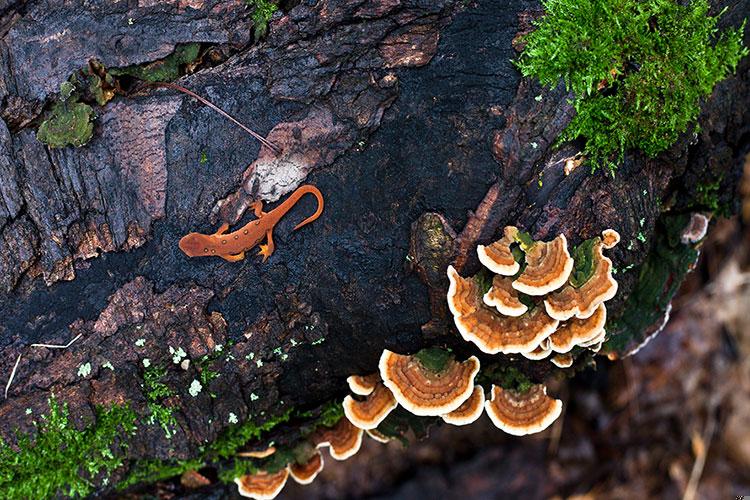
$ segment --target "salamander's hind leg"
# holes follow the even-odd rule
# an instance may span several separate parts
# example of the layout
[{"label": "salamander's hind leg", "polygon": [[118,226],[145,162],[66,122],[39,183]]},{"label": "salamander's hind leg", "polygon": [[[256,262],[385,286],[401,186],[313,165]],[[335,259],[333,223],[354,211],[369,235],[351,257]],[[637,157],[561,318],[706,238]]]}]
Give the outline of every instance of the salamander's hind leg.
[{"label": "salamander's hind leg", "polygon": [[273,253],[275,249],[275,245],[274,245],[272,233],[272,228],[266,231],[267,244],[261,244],[259,254],[263,256],[263,262],[265,262]]},{"label": "salamander's hind leg", "polygon": [[229,262],[237,262],[244,259],[245,258],[245,254],[246,253],[242,252],[238,254],[232,254],[220,255],[222,258]]},{"label": "salamander's hind leg", "polygon": [[267,214],[261,209],[263,208],[263,204],[262,200],[255,200],[250,206],[250,208],[254,211],[255,217],[260,218]]}]

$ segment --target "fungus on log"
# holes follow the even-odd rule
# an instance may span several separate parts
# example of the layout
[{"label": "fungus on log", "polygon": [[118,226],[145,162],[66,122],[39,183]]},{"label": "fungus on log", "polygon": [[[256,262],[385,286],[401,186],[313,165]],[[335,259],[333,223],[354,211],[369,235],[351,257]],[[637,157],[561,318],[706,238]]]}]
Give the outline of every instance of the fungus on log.
[{"label": "fungus on log", "polygon": [[244,497],[252,498],[258,500],[272,500],[279,494],[286,484],[289,474],[288,468],[283,468],[274,473],[269,473],[262,471],[253,474],[245,475],[235,479],[238,489],[239,494]]},{"label": "fungus on log", "polygon": [[551,348],[549,339],[544,339],[534,350],[527,352],[520,353],[526,358],[532,360],[539,360],[546,359],[553,352]]},{"label": "fungus on log", "polygon": [[503,276],[513,276],[520,270],[520,264],[516,261],[511,249],[511,245],[515,243],[515,239],[518,234],[518,229],[512,226],[506,226],[504,230],[504,234],[503,238],[489,245],[478,245],[477,250],[478,257],[481,263],[491,271],[496,274]]},{"label": "fungus on log", "polygon": [[486,305],[496,308],[500,314],[507,316],[515,317],[520,316],[528,311],[528,306],[521,302],[518,292],[513,286],[513,281],[511,278],[499,275],[493,277],[492,285],[488,291],[483,295],[483,300]]},{"label": "fungus on log", "polygon": [[392,393],[386,386],[379,382],[370,393],[361,400],[354,399],[352,396],[346,396],[343,402],[343,408],[347,419],[353,424],[361,429],[367,430],[376,428],[398,404]]},{"label": "fungus on log", "polygon": [[374,440],[380,443],[385,444],[391,442],[392,438],[379,431],[376,429],[369,429],[364,431]]},{"label": "fungus on log", "polygon": [[603,233],[604,240],[597,237],[591,246],[591,251],[583,257],[591,270],[579,286],[568,285],[558,292],[554,292],[545,298],[545,308],[550,316],[564,322],[574,316],[581,318],[586,318],[592,315],[600,304],[614,297],[617,292],[618,284],[612,276],[612,261],[603,254],[603,249],[613,248],[619,240],[619,236],[615,231],[609,230]]},{"label": "fungus on log", "polygon": [[303,485],[312,483],[317,476],[324,468],[324,460],[322,454],[316,449],[313,454],[305,461],[301,462],[295,461],[288,465],[289,474],[295,482]]},{"label": "fungus on log", "polygon": [[558,353],[566,353],[572,350],[576,346],[581,346],[583,347],[597,343],[597,339],[603,334],[606,321],[606,307],[602,302],[590,317],[583,319],[573,318],[563,324],[553,333],[549,336],[549,344],[551,349]]},{"label": "fungus on log", "polygon": [[479,360],[473,356],[462,362],[458,362],[454,358],[443,351],[434,349],[422,351],[416,355],[402,355],[386,350],[382,354],[379,364],[380,374],[385,385],[389,388],[400,405],[416,416],[439,416],[455,410],[472,395],[474,387],[474,379],[480,368]]},{"label": "fungus on log", "polygon": [[574,359],[572,354],[567,353],[565,354],[558,354],[553,356],[550,360],[553,364],[559,368],[568,368],[573,365]]},{"label": "fungus on log", "polygon": [[276,452],[276,448],[273,446],[269,446],[261,449],[248,449],[245,447],[241,448],[236,454],[236,456],[247,458],[264,458],[268,457],[272,455]]},{"label": "fungus on log", "polygon": [[530,249],[525,252],[526,267],[518,278],[511,285],[517,290],[532,296],[541,296],[560,288],[567,281],[575,261],[570,256],[567,247],[567,240],[564,234],[560,234],[550,242],[534,242]]},{"label": "fungus on log", "polygon": [[476,385],[470,397],[465,401],[456,409],[440,417],[448,424],[459,426],[471,424],[479,418],[483,412],[485,400],[484,390],[480,385]]},{"label": "fungus on log", "polygon": [[523,392],[508,390],[493,385],[491,392],[491,399],[485,402],[486,412],[494,424],[503,431],[513,435],[519,436],[541,432],[554,422],[559,416],[562,410],[562,401],[547,396],[545,385],[537,384]]},{"label": "fungus on log", "polygon": [[352,375],[347,378],[347,383],[351,392],[357,395],[366,396],[370,394],[376,387],[379,382],[380,384],[380,376],[376,373],[361,376],[359,375]]},{"label": "fungus on log", "polygon": [[492,309],[487,308],[479,298],[479,288],[474,280],[461,277],[452,266],[448,266],[448,274],[450,285],[448,296],[448,303],[458,331],[465,340],[476,344],[482,351],[490,354],[505,353],[519,353],[532,351],[558,327],[558,321],[551,318],[546,314],[543,307],[537,307],[517,317],[499,315]]},{"label": "fungus on log", "polygon": [[329,452],[332,458],[342,461],[347,459],[358,452],[362,444],[363,430],[357,427],[345,418],[341,418],[337,424],[330,428],[322,427],[316,430],[311,437],[311,439],[316,448],[329,447]]}]

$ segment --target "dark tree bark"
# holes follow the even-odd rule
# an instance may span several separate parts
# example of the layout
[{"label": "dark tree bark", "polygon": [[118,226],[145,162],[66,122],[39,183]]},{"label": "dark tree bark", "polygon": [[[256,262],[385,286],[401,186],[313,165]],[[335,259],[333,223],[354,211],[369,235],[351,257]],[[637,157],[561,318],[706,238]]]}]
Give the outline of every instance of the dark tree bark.
[{"label": "dark tree bark", "polygon": [[[228,415],[261,421],[288,408],[313,409],[346,393],[346,375],[373,372],[383,348],[410,353],[426,345],[449,345],[460,353],[474,352],[454,332],[444,304],[446,266],[452,262],[465,274],[478,269],[473,248],[492,239],[505,224],[514,224],[543,239],[564,232],[574,245],[612,226],[624,240],[612,253],[620,289],[609,310],[612,318],[633,313],[626,301],[639,282],[639,268],[654,251],[665,217],[699,210],[694,201],[702,185],[720,179],[719,201],[732,204],[750,132],[750,66],[745,59],[736,75],[719,84],[705,105],[698,134],[687,134],[668,152],[653,160],[631,152],[614,177],[580,168],[565,176],[562,165],[580,150],[581,144],[552,145],[573,114],[565,89],[547,90],[521,78],[510,62],[517,54],[513,41],[541,5],[531,0],[455,3],[451,1],[323,0],[288,7],[272,21],[267,39],[253,44],[250,16],[244,2],[173,2],[144,6],[118,3],[6,2],[0,5],[0,99],[3,105],[0,127],[0,260],[2,372],[8,378],[19,355],[21,360],[0,410],[3,439],[14,441],[13,429],[33,430],[26,408],[45,414],[51,393],[68,404],[77,427],[93,421],[95,405],[129,404],[144,420],[149,413],[143,384],[144,361],[168,368],[164,381],[176,393],[168,400],[178,424],[176,436],[168,440],[159,425],[143,425],[132,438],[120,479],[138,459],[189,459],[230,425]],[[275,155],[225,119],[187,97],[167,89],[149,89],[117,97],[97,111],[93,140],[82,148],[49,149],[35,138],[35,128],[62,82],[93,58],[112,68],[158,60],[186,42],[198,42],[220,56],[217,66],[207,60],[178,83],[203,95],[280,146],[283,153]],[[302,183],[313,183],[325,194],[326,208],[320,220],[295,233],[291,228],[314,210],[314,201],[305,199],[276,227],[276,253],[265,263],[252,256],[235,264],[213,258],[188,260],[177,247],[178,239],[189,231],[212,232],[224,221],[234,224],[248,220],[251,201],[276,202]],[[187,390],[200,373],[197,361],[219,346],[232,346],[210,366],[220,375],[194,397]],[[651,329],[624,332],[616,352],[624,356],[659,326],[664,310],[655,311]],[[731,3],[721,23],[737,25],[750,6],[745,0]],[[183,348],[192,364],[185,369],[173,363],[171,349]],[[30,346],[34,343],[64,344],[82,335],[65,351]],[[543,370],[528,362],[522,369],[537,377]],[[78,368],[88,362],[92,373],[81,377]]]}]

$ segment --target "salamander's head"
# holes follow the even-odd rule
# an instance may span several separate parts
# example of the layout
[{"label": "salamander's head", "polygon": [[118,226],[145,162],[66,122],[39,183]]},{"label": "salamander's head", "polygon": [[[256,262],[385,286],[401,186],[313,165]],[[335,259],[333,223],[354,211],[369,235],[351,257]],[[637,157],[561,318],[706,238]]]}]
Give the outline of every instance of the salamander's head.
[{"label": "salamander's head", "polygon": [[179,247],[187,256],[191,257],[211,255],[213,254],[212,250],[215,251],[213,242],[211,236],[198,233],[190,233],[179,240]]}]

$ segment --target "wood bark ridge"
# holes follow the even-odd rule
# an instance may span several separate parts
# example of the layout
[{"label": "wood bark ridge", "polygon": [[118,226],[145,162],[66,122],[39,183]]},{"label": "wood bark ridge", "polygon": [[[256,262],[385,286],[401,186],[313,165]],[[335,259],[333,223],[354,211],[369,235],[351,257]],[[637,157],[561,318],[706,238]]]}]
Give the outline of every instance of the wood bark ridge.
[{"label": "wood bark ridge", "polygon": [[[444,266],[453,261],[464,274],[478,269],[474,247],[492,240],[506,223],[516,225],[545,240],[564,231],[573,245],[611,226],[624,240],[611,254],[619,273],[620,291],[609,308],[615,318],[638,281],[637,269],[650,252],[659,217],[665,209],[680,210],[706,179],[721,179],[720,194],[732,199],[749,133],[750,67],[745,59],[736,75],[721,83],[705,105],[699,134],[685,137],[666,154],[652,160],[633,152],[613,177],[579,168],[566,177],[562,165],[581,148],[577,144],[553,145],[573,113],[564,89],[547,90],[520,78],[511,63],[520,20],[541,6],[529,0],[456,3],[449,0],[323,0],[286,7],[271,23],[268,38],[253,44],[248,11],[243,1],[87,3],[85,7],[56,1],[7,3],[0,8],[0,194],[0,309],[1,373],[9,376],[19,355],[21,359],[0,411],[2,438],[12,441],[14,427],[26,432],[34,428],[26,410],[45,414],[50,394],[67,403],[76,426],[93,420],[95,405],[129,404],[141,418],[150,414],[143,385],[144,364],[165,367],[177,432],[170,440],[158,425],[140,426],[127,451],[127,459],[188,459],[229,426],[231,413],[241,421],[294,408],[309,409],[345,394],[348,374],[373,372],[383,348],[406,353],[436,341],[470,353],[457,339],[441,300],[447,288]],[[96,58],[107,67],[122,67],[160,59],[188,41],[219,48],[231,54],[223,63],[181,78],[178,83],[206,97],[280,146],[281,156],[266,150],[235,126],[189,98],[166,89],[117,98],[97,110],[93,140],[82,148],[49,149],[36,139],[33,125],[67,76]],[[277,201],[303,182],[316,185],[326,196],[326,210],[318,221],[293,234],[291,228],[314,209],[314,201],[303,199],[276,228],[276,251],[265,265],[253,257],[234,264],[213,258],[188,260],[177,248],[179,238],[190,231],[213,232],[223,220],[235,224],[248,220],[251,200]],[[198,360],[209,360],[216,376],[196,395],[188,390],[207,368]],[[749,2],[732,2],[721,22],[737,24]],[[67,350],[30,346],[34,343],[63,344],[81,335]]]}]

